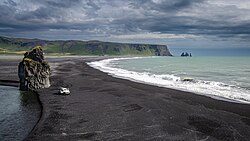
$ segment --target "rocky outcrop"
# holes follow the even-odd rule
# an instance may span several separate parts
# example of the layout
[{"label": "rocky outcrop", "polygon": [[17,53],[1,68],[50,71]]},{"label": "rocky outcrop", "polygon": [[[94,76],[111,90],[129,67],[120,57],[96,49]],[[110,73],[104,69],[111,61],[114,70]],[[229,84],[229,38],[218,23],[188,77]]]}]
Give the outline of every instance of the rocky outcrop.
[{"label": "rocky outcrop", "polygon": [[184,51],[181,55],[181,57],[192,57],[192,54],[190,53],[185,52],[184,54]]},{"label": "rocky outcrop", "polygon": [[50,85],[49,77],[50,75],[50,67],[48,63],[44,60],[43,51],[41,47],[40,46],[36,46],[38,47],[33,48],[31,52],[25,52],[23,60],[19,63],[18,70],[18,74],[20,82],[20,90],[34,90],[42,88],[48,88]]}]

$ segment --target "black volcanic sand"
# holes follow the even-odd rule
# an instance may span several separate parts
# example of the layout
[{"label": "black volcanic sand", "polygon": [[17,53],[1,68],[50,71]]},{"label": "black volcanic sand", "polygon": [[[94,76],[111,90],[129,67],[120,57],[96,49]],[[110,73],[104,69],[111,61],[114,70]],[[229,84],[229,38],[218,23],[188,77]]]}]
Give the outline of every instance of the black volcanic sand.
[{"label": "black volcanic sand", "polygon": [[[56,69],[56,74],[51,77],[52,86],[47,89],[39,90],[38,92],[43,108],[42,116],[39,122],[34,129],[26,139],[29,140],[245,140],[249,140],[250,136],[250,105],[244,104],[239,104],[216,100],[207,97],[185,92],[137,83],[122,79],[114,78],[104,73],[89,67],[85,62],[101,59],[97,57],[95,58],[86,58],[50,59],[60,64]],[[58,95],[57,90],[59,86],[70,87],[71,95],[66,96]]]}]

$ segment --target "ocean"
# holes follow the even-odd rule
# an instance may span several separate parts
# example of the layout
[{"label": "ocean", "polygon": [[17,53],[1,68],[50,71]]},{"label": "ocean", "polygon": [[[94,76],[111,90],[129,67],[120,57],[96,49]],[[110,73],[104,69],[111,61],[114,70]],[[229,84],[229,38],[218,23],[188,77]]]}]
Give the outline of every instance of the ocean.
[{"label": "ocean", "polygon": [[211,57],[143,57],[121,58],[117,58],[87,63],[93,67],[109,74],[115,77],[126,79],[137,82],[144,83],[152,85],[180,90],[185,91],[192,92],[196,94],[207,96],[212,98],[222,100],[239,103],[243,103],[250,104],[250,57],[215,57],[209,56]]},{"label": "ocean", "polygon": [[0,86],[0,140],[3,141],[20,141],[24,139],[29,133],[35,125],[39,119],[41,110],[40,105],[39,105],[37,96],[34,93],[30,92],[25,92],[19,91],[18,87]]}]

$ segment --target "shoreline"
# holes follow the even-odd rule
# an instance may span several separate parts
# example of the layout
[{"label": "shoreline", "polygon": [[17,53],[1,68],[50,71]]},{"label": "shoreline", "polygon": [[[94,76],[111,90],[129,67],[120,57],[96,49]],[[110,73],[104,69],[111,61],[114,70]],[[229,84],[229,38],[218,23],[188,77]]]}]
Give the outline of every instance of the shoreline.
[{"label": "shoreline", "polygon": [[[187,76],[188,77],[183,77],[177,76],[170,74],[163,74],[153,73],[149,71],[144,72],[145,70],[143,72],[139,71],[135,71],[127,69],[123,69],[122,67],[115,67],[111,65],[114,63],[118,63],[114,61],[125,60],[127,60],[144,58],[152,58],[150,57],[130,57],[128,58],[114,58],[102,60],[100,61],[90,62],[86,63],[93,68],[94,68],[110,75],[117,78],[124,79],[135,82],[170,89],[178,90],[180,91],[193,93],[199,95],[205,96],[218,100],[242,104],[250,104],[250,102],[248,96],[249,91],[243,87],[230,84],[228,84],[224,82],[213,80],[203,80],[190,77],[192,78],[191,82],[187,85],[183,84],[185,81],[181,80],[186,78],[191,79]],[[215,84],[217,86],[224,86],[216,89],[215,87],[214,89],[218,90],[222,90],[216,93],[215,92],[215,91],[210,91],[214,88],[212,87],[212,89],[210,84],[205,87],[197,86],[197,83],[203,83],[208,84],[212,83],[217,83],[219,84]],[[173,79],[177,79],[175,80],[166,80],[163,78],[161,78],[161,75],[165,75],[176,77],[174,78],[170,78]],[[223,93],[226,95],[230,92],[234,93],[235,94],[227,96],[224,96]],[[238,90],[244,90],[244,93],[238,93],[237,94]],[[168,85],[164,85],[169,82],[175,84]],[[230,90],[225,91],[225,87],[226,85],[228,90],[229,88]],[[184,82],[180,84],[174,82]],[[232,88],[237,88],[237,91],[234,89],[230,89]],[[237,96],[233,97],[235,95],[239,95]],[[189,84],[194,84],[192,85]],[[191,87],[196,87],[194,88]],[[205,88],[206,90],[203,89]]]},{"label": "shoreline", "polygon": [[[144,85],[152,86],[153,87],[166,89],[172,91],[176,91],[181,93],[185,93],[193,95],[199,96],[210,99],[213,101],[218,101],[222,103],[229,103],[239,105],[237,104],[242,105],[244,105],[249,106],[250,109],[250,104],[248,103],[241,102],[237,101],[233,101],[233,100],[222,97],[218,97],[211,95],[213,96],[205,95],[204,95],[197,93],[189,91],[187,91],[180,89],[170,88],[163,86],[158,85],[154,85],[150,83],[146,83],[138,80],[126,78],[124,77],[117,76],[113,74],[106,72],[94,67],[87,63],[90,63],[90,62],[85,62],[88,66],[92,68],[105,74],[117,79],[121,79],[129,82],[138,83]],[[99,61],[105,60],[107,59],[101,59],[99,60],[100,59],[94,61]],[[106,58],[109,59],[117,59],[112,57],[110,58]],[[233,111],[234,113],[238,113],[237,111]],[[250,118],[250,113],[248,114],[247,114]],[[121,59],[125,59],[127,58],[123,58]],[[137,58],[136,56],[135,58]],[[91,61],[92,63],[93,61]]]},{"label": "shoreline", "polygon": [[[80,139],[100,140],[129,139],[133,140],[148,139],[182,139],[187,140],[208,138],[213,140],[228,139],[232,139],[247,140],[250,135],[250,106],[248,105],[221,101],[187,92],[149,85],[113,77],[105,73],[88,66],[85,62],[106,59],[102,57],[91,58],[77,58],[59,59],[58,66],[56,69],[56,74],[51,77],[52,87],[38,91],[39,97],[43,107],[41,118],[30,134],[25,140],[56,140],[71,139],[75,140]],[[72,94],[68,96],[56,95],[57,86],[69,86]]]}]

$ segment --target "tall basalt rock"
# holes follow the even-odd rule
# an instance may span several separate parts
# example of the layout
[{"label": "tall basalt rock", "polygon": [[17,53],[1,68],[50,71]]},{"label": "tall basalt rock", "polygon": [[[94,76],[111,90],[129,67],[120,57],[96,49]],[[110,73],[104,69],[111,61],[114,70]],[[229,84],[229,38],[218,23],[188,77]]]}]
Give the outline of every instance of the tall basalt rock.
[{"label": "tall basalt rock", "polygon": [[50,87],[50,83],[49,79],[50,73],[50,67],[48,63],[44,60],[43,51],[41,47],[40,46],[36,46],[38,47],[33,48],[31,52],[25,52],[23,60],[19,63],[18,70],[18,74],[20,82],[20,90],[36,90],[42,88],[46,88]]}]

